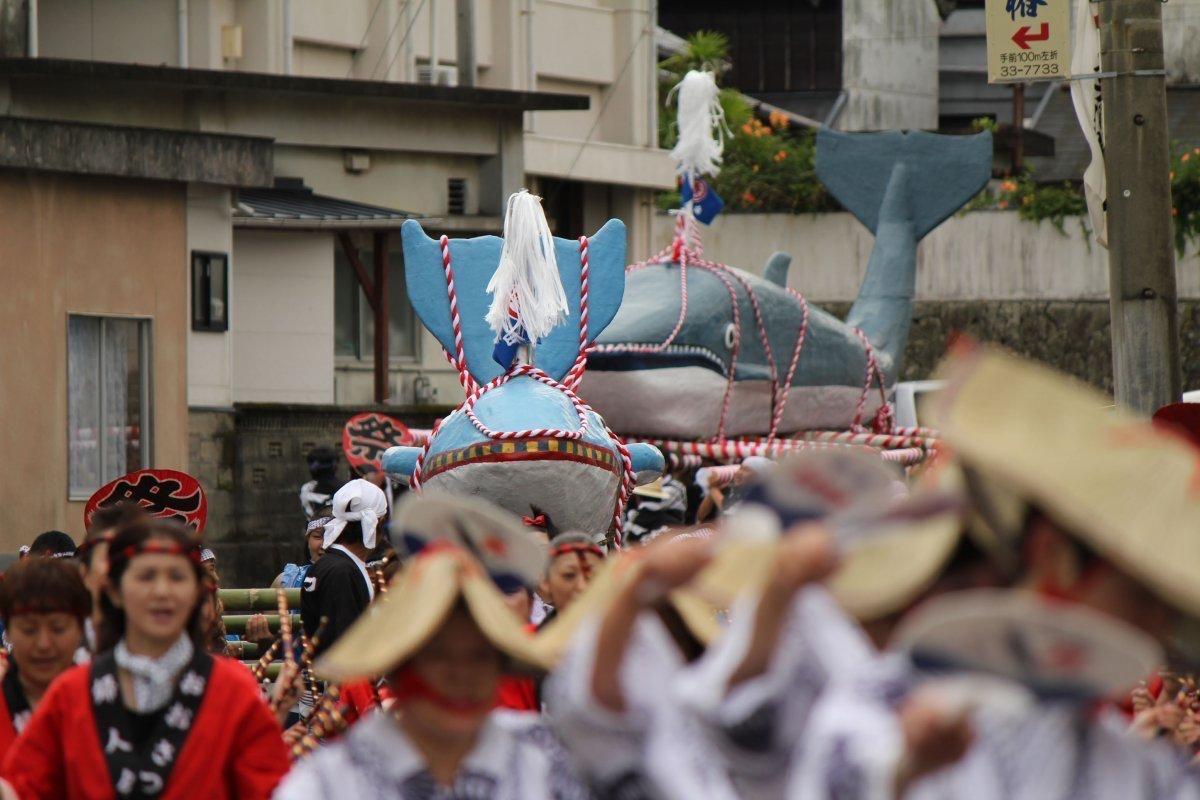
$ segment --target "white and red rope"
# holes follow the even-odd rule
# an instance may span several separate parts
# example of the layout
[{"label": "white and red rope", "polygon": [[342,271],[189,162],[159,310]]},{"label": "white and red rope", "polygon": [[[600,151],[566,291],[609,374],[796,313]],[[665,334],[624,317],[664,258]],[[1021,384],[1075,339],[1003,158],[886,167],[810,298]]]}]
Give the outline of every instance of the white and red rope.
[{"label": "white and red rope", "polygon": [[[588,355],[592,347],[588,332],[590,284],[589,241],[585,235],[578,239],[581,265],[579,351],[574,363],[560,383],[532,364],[516,364],[501,375],[484,385],[479,385],[470,374],[462,340],[461,324],[448,237],[443,235],[440,240],[454,341],[454,353],[446,353],[448,360],[457,371],[466,396],[456,411],[437,421],[430,432],[419,431],[413,435],[415,441],[423,441],[422,449],[415,462],[409,485],[413,490],[420,491],[422,483],[421,473],[432,442],[444,420],[461,410],[480,433],[495,441],[511,441],[541,438],[580,439],[588,430],[588,412],[592,410],[575,392],[585,370]],[[562,392],[571,403],[578,416],[580,426],[574,430],[546,428],[511,431],[493,431],[474,414],[475,405],[486,393],[520,377],[528,378]],[[606,427],[606,433],[614,443],[622,462],[618,497],[613,516],[616,548],[621,547],[624,511],[636,480],[628,448],[621,438]]]}]

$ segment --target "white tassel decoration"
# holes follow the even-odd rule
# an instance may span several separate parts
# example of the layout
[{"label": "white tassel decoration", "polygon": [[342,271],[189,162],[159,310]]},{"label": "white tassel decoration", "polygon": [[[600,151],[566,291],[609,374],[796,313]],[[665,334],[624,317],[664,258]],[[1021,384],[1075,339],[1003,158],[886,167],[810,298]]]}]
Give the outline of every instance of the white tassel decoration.
[{"label": "white tassel decoration", "polygon": [[727,129],[722,108],[719,101],[719,90],[712,72],[692,70],[671,90],[672,94],[678,91],[678,140],[671,153],[680,175],[691,175],[694,180],[704,175],[716,175],[720,168]]},{"label": "white tassel decoration", "polygon": [[499,264],[486,289],[494,295],[485,319],[498,337],[513,341],[522,327],[528,342],[534,345],[549,334],[570,312],[557,266],[553,239],[539,198],[523,189],[508,198],[504,224],[504,241]]}]

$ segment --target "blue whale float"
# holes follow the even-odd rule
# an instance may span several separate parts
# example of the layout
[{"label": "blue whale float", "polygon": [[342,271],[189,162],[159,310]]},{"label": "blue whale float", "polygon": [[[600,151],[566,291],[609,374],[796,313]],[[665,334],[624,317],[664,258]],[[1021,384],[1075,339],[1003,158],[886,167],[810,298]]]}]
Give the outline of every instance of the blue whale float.
[{"label": "blue whale float", "polygon": [[[893,385],[899,372],[911,324],[918,241],[982,190],[991,175],[992,147],[990,132],[971,136],[947,136],[921,132],[850,134],[821,130],[817,138],[816,172],[829,191],[876,236],[861,290],[845,321],[810,305],[806,338],[790,385],[784,383],[804,315],[803,302],[786,288],[789,257],[778,253],[768,262],[763,277],[731,268],[725,276],[696,265],[687,265],[688,306],[681,321],[680,264],[673,262],[648,265],[627,275],[624,302],[599,339],[580,393],[620,434],[688,440],[768,434],[776,406],[786,396],[778,433],[815,429],[846,429],[855,421],[864,387],[868,355],[861,332],[870,344],[884,384]],[[863,410],[866,421],[881,406],[880,392],[871,391]],[[775,361],[773,371],[759,334],[759,318]],[[730,290],[735,291],[740,320],[735,324]],[[727,411],[724,396],[731,385]],[[756,316],[750,293],[758,303]]]},{"label": "blue whale float", "polygon": [[[514,374],[506,382],[483,393],[473,405],[474,421],[462,406],[443,420],[426,447],[392,447],[381,457],[384,470],[395,478],[409,479],[416,470],[422,491],[478,495],[521,516],[546,515],[556,528],[603,535],[611,528],[626,471],[621,449],[599,413],[576,405],[568,394],[554,384],[565,379],[580,352],[581,268],[580,242],[554,238],[557,267],[569,305],[569,315],[532,350],[531,363],[547,381],[529,374]],[[465,368],[476,383],[483,386],[507,373],[493,357],[495,335],[484,319],[492,297],[486,288],[499,263],[503,240],[495,235],[448,241],[461,328]],[[407,221],[401,229],[408,294],[420,320],[450,354],[457,351],[441,243],[427,236],[416,221]],[[598,337],[617,312],[624,292],[626,240],[625,225],[612,219],[588,240],[589,266],[588,339]],[[664,468],[661,452],[637,443],[627,449],[638,482],[653,480]],[[503,435],[532,430],[566,432],[570,435],[543,433],[507,439]]]}]

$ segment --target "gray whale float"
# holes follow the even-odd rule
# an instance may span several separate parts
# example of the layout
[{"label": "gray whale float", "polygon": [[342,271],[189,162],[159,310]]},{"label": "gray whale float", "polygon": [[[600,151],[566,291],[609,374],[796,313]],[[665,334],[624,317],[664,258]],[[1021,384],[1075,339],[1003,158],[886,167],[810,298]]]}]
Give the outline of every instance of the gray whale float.
[{"label": "gray whale float", "polygon": [[[665,343],[678,321],[681,301],[679,263],[650,265],[628,273],[624,298],[615,318],[599,338],[580,389],[581,396],[620,434],[688,440],[763,435],[771,429],[776,385],[747,288],[756,296],[779,383],[785,379],[803,317],[802,303],[785,288],[790,257],[778,252],[767,264],[762,277],[736,269],[728,285],[712,272],[692,264],[687,267],[688,309],[681,327],[669,346],[648,353],[647,347]],[[992,145],[990,132],[971,136],[946,136],[917,131],[852,134],[821,130],[817,137],[816,173],[829,191],[875,235],[875,243],[858,296],[844,322],[810,303],[806,340],[788,393],[779,433],[813,429],[846,429],[854,419],[866,376],[867,350],[856,329],[868,338],[885,382],[893,385],[899,372],[912,318],[917,242],[982,190],[991,175]],[[880,404],[879,392],[870,391],[863,421],[868,421]],[[734,379],[723,432],[720,427],[730,370]],[[729,285],[735,290],[740,320],[735,326]]]}]

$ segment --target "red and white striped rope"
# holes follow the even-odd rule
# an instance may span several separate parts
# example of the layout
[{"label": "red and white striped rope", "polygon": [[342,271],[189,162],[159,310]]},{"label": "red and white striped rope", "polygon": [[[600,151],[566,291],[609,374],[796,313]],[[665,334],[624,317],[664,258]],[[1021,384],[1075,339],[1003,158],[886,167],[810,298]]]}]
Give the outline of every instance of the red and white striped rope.
[{"label": "red and white striped rope", "polygon": [[452,265],[448,235],[442,235],[439,240],[441,250],[444,273],[447,289],[454,344],[454,354],[447,353],[447,357],[458,373],[460,383],[468,396],[476,389],[476,383],[468,368],[462,336],[462,326]]},{"label": "red and white striped rope", "polygon": [[[488,438],[498,441],[506,441],[549,437],[563,439],[578,440],[588,431],[587,406],[570,388],[555,380],[537,367],[527,364],[518,364],[479,389],[466,399],[461,408],[476,429]],[[579,428],[575,430],[552,428],[526,429],[511,431],[493,431],[480,421],[474,412],[474,408],[478,400],[488,392],[504,385],[514,378],[523,376],[563,392],[572,404],[579,418]]]},{"label": "red and white striped rope", "polygon": [[[587,413],[592,409],[576,395],[575,390],[585,370],[590,344],[588,332],[590,285],[589,240],[585,235],[579,238],[581,270],[580,295],[580,350],[573,365],[561,383],[531,364],[518,364],[481,387],[470,374],[466,360],[448,237],[443,235],[440,240],[454,339],[455,353],[445,355],[458,372],[460,382],[467,396],[455,412],[436,422],[430,432],[418,431],[414,433],[414,442],[423,439],[422,449],[415,462],[409,486],[419,492],[422,484],[421,474],[433,440],[445,420],[461,409],[477,430],[492,440],[507,441],[548,437],[579,440],[588,429]],[[563,392],[576,410],[581,426],[576,430],[542,428],[513,431],[492,431],[474,414],[474,407],[485,393],[507,383],[515,377],[526,377]],[[606,433],[614,444],[623,463],[618,497],[613,514],[614,544],[618,550],[622,546],[624,513],[636,479],[628,448],[621,438],[606,427]]]},{"label": "red and white striped rope", "polygon": [[809,307],[803,295],[790,287],[785,287],[787,292],[799,302],[802,310],[802,321],[797,337],[788,371],[781,385],[781,395],[776,403],[771,426],[767,438],[769,443],[775,439],[785,411],[793,379],[806,338],[809,321]]},{"label": "red and white striped rope", "polygon": [[851,431],[863,433],[866,429],[862,423],[868,396],[873,383],[878,382],[882,402],[873,424],[873,428],[876,433],[888,433],[892,429],[891,410],[887,402],[884,377],[872,345],[865,333],[860,328],[853,328],[854,332],[864,346],[866,357],[866,363],[864,385],[856,406],[856,412],[850,427]]},{"label": "red and white striped rope", "polygon": [[589,255],[589,242],[587,236],[580,236],[579,241],[579,247],[581,268],[580,279],[580,319],[579,348],[575,362],[564,378],[563,384],[573,392],[577,390],[586,368],[587,361],[591,346],[589,334],[589,298],[590,294],[589,285],[590,268]]}]

